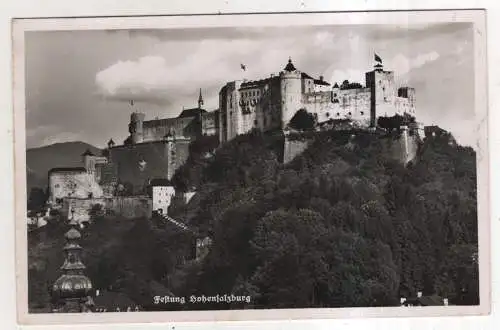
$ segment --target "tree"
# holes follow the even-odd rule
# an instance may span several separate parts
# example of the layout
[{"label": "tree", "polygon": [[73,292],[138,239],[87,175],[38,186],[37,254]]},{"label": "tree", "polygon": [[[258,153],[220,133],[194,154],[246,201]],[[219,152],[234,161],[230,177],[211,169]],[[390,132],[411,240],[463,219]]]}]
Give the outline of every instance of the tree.
[{"label": "tree", "polygon": [[45,192],[42,188],[37,187],[33,187],[30,191],[29,197],[27,203],[27,208],[30,210],[36,211],[40,211],[44,208],[47,198],[47,196]]},{"label": "tree", "polygon": [[314,129],[316,121],[314,115],[308,112],[304,109],[299,109],[296,113],[291,119],[289,124],[291,128],[298,130],[306,131]]}]

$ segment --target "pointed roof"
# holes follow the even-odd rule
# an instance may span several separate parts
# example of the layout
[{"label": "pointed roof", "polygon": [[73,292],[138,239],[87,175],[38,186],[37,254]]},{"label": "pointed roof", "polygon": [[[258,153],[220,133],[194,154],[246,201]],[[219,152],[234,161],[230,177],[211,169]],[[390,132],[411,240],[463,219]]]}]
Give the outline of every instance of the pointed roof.
[{"label": "pointed roof", "polygon": [[201,105],[205,104],[204,103],[202,95],[201,87],[199,91],[199,96],[198,103],[201,108]]},{"label": "pointed roof", "polygon": [[288,64],[285,66],[284,71],[292,72],[297,70],[296,69],[292,62],[291,57],[290,57],[288,61]]},{"label": "pointed roof", "polygon": [[108,143],[108,146],[113,145],[115,145],[115,143],[112,138],[108,141],[107,145]]},{"label": "pointed roof", "polygon": [[336,82],[333,87],[334,88],[339,88],[339,86],[337,82]]},{"label": "pointed roof", "polygon": [[206,110],[199,108],[194,108],[190,109],[184,109],[178,117],[179,118],[194,117],[199,116],[204,113],[206,113]]}]

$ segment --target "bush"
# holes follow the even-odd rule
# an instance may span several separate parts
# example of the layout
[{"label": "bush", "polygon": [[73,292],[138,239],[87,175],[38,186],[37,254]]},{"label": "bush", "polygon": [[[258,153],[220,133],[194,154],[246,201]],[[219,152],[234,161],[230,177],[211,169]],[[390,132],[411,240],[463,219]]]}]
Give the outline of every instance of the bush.
[{"label": "bush", "polygon": [[296,113],[292,118],[290,121],[289,126],[294,129],[304,131],[313,130],[316,124],[315,116],[304,109],[299,109]]}]

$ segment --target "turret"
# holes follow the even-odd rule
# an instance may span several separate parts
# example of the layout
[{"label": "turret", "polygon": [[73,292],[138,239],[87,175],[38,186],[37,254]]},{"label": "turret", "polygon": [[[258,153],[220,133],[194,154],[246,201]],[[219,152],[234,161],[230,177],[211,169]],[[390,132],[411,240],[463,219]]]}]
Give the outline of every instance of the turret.
[{"label": "turret", "polygon": [[374,71],[366,72],[365,76],[366,80],[366,87],[371,89],[371,108],[370,125],[375,127],[378,117],[383,116],[391,117],[396,114],[395,99],[396,93],[394,72],[390,71],[385,71],[383,67],[381,58],[377,55],[375,55],[375,60]]},{"label": "turret", "polygon": [[115,142],[112,140],[114,139],[110,139],[107,144],[108,148],[109,149],[113,148],[115,146]]},{"label": "turret", "polygon": [[131,117],[129,125],[129,131],[131,139],[132,144],[141,143],[143,140],[143,123],[145,118],[145,114],[143,113],[135,112],[131,114]]},{"label": "turret", "polygon": [[281,97],[282,109],[281,114],[282,128],[284,129],[288,124],[295,114],[302,106],[302,99],[301,72],[296,69],[292,62],[291,57],[288,62],[288,63],[280,74],[281,84]]}]

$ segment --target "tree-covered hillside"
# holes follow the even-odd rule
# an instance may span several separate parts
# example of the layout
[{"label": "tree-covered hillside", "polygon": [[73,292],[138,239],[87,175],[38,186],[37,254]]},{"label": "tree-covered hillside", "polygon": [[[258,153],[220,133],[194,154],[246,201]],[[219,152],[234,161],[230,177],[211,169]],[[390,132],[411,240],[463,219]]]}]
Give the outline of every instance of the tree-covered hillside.
[{"label": "tree-covered hillside", "polygon": [[476,180],[475,154],[472,149],[451,144],[449,133],[427,138],[420,147],[418,159],[406,168],[390,159],[383,151],[390,138],[362,131],[328,132],[315,133],[315,142],[301,155],[285,166],[281,165],[275,151],[276,139],[255,132],[238,138],[220,148],[213,159],[209,160],[192,184],[199,186],[197,198],[186,208],[172,209],[185,221],[213,235],[214,245],[190,284],[174,289],[186,294],[196,289],[198,293],[253,292],[255,307],[367,306],[398,305],[400,296],[415,295],[417,291],[449,297],[452,304],[478,304]]},{"label": "tree-covered hillside", "polygon": [[[209,254],[200,261],[184,261],[192,257],[192,236],[154,221],[123,222],[118,219],[98,219],[84,232],[85,263],[88,267],[88,274],[98,288],[121,292],[150,310],[154,307],[147,300],[159,288],[177,295],[234,293],[252,296],[253,308],[333,307],[398,305],[400,296],[414,295],[417,291],[445,296],[454,304],[478,304],[476,169],[475,153],[472,149],[450,144],[447,134],[426,138],[422,144],[417,161],[405,168],[384,154],[388,138],[362,131],[327,131],[313,133],[314,141],[304,153],[286,165],[280,164],[279,150],[284,137],[255,132],[240,136],[220,147],[214,155],[206,152],[212,149],[211,141],[199,142],[187,163],[176,174],[174,181],[178,189],[197,188],[197,194],[187,206],[178,201],[168,210],[173,217],[188,224],[201,235],[210,235],[214,241]],[[33,291],[38,290],[55,279],[61,259],[52,266],[48,261],[56,255],[62,256],[62,242],[56,243],[50,225],[44,230],[45,240],[36,239],[40,234],[30,236]],[[243,308],[241,305],[200,305],[163,305],[164,309],[225,308]],[[30,304],[34,307],[37,297],[30,296]]]}]

